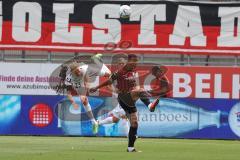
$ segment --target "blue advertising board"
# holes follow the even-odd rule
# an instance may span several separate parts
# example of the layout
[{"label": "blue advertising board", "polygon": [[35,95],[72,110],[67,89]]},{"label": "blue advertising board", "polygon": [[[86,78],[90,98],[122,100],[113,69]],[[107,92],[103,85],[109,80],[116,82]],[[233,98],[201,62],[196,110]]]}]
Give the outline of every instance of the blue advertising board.
[{"label": "blue advertising board", "polygon": [[[221,139],[240,139],[240,101],[231,99],[208,99],[186,98],[162,98],[155,112],[149,112],[148,108],[140,101],[137,101],[138,115],[139,123],[138,136],[145,137],[163,137],[186,138]],[[0,134],[4,135],[8,135],[12,134],[17,135],[66,135],[89,136],[96,136],[92,132],[92,125],[78,97],[74,97],[81,109],[74,109],[68,100],[63,96],[30,96],[0,95]],[[101,120],[111,115],[112,111],[115,107],[113,102],[117,102],[115,98],[109,97],[89,97],[89,104],[90,102],[95,118]],[[127,136],[129,127],[128,120],[124,118],[117,123],[113,124],[101,125],[99,128],[98,136]]]}]

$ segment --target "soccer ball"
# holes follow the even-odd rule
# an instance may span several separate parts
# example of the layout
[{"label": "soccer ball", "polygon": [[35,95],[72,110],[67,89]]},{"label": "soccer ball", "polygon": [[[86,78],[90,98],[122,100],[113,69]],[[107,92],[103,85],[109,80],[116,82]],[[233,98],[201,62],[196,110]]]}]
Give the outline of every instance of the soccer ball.
[{"label": "soccer ball", "polygon": [[121,18],[129,18],[129,16],[130,16],[132,11],[130,6],[126,5],[122,5],[120,8],[120,9],[119,13]]}]

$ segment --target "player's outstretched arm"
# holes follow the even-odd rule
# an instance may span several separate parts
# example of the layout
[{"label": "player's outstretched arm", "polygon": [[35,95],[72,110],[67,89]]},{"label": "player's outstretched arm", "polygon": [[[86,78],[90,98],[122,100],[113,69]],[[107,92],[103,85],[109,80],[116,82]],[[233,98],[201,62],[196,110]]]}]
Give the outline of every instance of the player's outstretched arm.
[{"label": "player's outstretched arm", "polygon": [[88,90],[92,93],[97,91],[99,89],[105,86],[110,85],[113,83],[111,79],[108,80],[99,85],[95,87],[89,89],[91,90]]},{"label": "player's outstretched arm", "polygon": [[108,80],[95,87],[91,88],[90,91],[91,93],[95,92],[99,89],[105,86],[113,84],[114,81],[118,78],[119,74],[120,73],[116,72],[112,74]]}]

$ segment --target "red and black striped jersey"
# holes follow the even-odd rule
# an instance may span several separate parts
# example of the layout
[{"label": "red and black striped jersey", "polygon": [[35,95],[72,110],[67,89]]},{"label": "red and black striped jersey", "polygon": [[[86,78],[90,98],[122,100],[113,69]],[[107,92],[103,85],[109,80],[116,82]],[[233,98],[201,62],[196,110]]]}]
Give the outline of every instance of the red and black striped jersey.
[{"label": "red and black striped jersey", "polygon": [[137,78],[138,80],[137,72],[135,70],[131,71],[127,70],[126,68],[122,68],[122,69],[118,71],[113,73],[110,78],[112,81],[116,81],[117,82],[116,84],[116,88],[117,88],[119,92],[129,92],[135,88],[137,84]]}]

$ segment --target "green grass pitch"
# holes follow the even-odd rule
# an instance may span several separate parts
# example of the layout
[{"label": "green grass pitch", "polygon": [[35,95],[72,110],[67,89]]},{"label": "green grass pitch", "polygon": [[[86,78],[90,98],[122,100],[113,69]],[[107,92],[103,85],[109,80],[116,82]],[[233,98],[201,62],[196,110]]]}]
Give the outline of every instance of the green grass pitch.
[{"label": "green grass pitch", "polygon": [[136,143],[136,149],[143,151],[140,153],[126,153],[127,138],[111,138],[89,137],[48,137],[36,136],[32,137],[26,136],[0,136],[0,160],[240,160],[240,154],[239,150],[240,146],[240,141],[209,140],[199,140],[177,139],[153,139],[139,138]]}]

